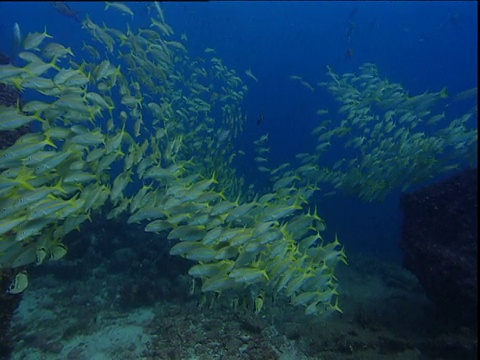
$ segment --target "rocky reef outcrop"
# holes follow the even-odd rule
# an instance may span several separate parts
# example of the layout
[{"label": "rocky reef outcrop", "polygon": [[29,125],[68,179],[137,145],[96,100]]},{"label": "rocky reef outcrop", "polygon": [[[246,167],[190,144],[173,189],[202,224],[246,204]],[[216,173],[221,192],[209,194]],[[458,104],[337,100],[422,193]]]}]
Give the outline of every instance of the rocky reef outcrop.
[{"label": "rocky reef outcrop", "polygon": [[453,324],[459,324],[477,328],[478,295],[477,290],[478,267],[477,262],[477,250],[478,176],[477,169],[472,169],[463,172],[447,180],[421,189],[412,193],[402,195],[401,204],[404,215],[402,230],[401,248],[404,252],[404,265],[416,275],[424,288],[428,297],[437,305],[439,315]]}]

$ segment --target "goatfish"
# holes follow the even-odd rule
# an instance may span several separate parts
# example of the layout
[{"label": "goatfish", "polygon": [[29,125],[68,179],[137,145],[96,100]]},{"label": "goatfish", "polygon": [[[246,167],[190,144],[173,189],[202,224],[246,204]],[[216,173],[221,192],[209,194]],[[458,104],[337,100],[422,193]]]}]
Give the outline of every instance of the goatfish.
[{"label": "goatfish", "polygon": [[11,219],[13,218],[9,218],[0,220],[0,235],[2,235],[8,232],[26,220],[26,216],[20,216],[22,217]]},{"label": "goatfish", "polygon": [[265,270],[254,268],[238,268],[240,269],[235,269],[229,273],[229,277],[234,279],[236,283],[245,283],[252,284],[261,281],[265,278],[269,281],[269,278]]},{"label": "goatfish", "polygon": [[159,4],[160,3],[156,1],[155,0],[154,5],[158,13],[158,15],[161,21],[164,22],[165,22],[165,20],[163,12]]},{"label": "goatfish", "polygon": [[245,71],[245,74],[249,77],[256,81],[257,83],[258,81],[258,80],[253,74],[251,70],[252,69],[249,69]]},{"label": "goatfish", "polygon": [[45,58],[47,59],[51,59],[55,57],[60,58],[67,56],[65,55],[69,55],[73,56],[74,55],[70,47],[66,48],[62,45],[57,43],[51,42],[46,45],[41,51],[41,55]]},{"label": "goatfish", "polygon": [[128,14],[132,16],[133,18],[134,14],[133,11],[126,5],[122,3],[118,2],[106,2],[105,5],[105,9],[103,10],[106,10],[111,7],[115,8],[125,14]]},{"label": "goatfish", "polygon": [[0,120],[0,131],[13,130],[28,124],[34,120],[42,121],[44,120],[37,115],[28,116],[30,115],[25,115],[20,112],[15,108],[11,108],[2,106],[0,110],[2,114],[2,118]]},{"label": "goatfish", "polygon": [[9,148],[0,151],[0,168],[10,161],[14,161],[19,160],[28,156],[40,150],[47,145],[55,147],[55,144],[50,141],[50,139],[45,138],[45,139],[30,143],[31,142],[22,143],[17,140],[17,142]]},{"label": "goatfish", "polygon": [[46,26],[45,29],[43,33],[36,32],[34,33],[29,33],[26,37],[23,42],[23,46],[25,50],[36,49],[37,49],[40,44],[42,43],[45,38],[52,38],[54,37],[50,35],[47,33]]}]

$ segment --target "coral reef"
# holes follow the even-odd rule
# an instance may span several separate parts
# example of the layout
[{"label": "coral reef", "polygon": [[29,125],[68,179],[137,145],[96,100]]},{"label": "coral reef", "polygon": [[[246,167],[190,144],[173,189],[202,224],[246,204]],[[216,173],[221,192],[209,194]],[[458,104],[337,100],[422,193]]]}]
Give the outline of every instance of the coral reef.
[{"label": "coral reef", "polygon": [[404,261],[405,267],[415,273],[430,299],[438,306],[438,311],[453,323],[464,324],[476,328],[478,295],[477,290],[477,229],[478,177],[476,168],[461,173],[450,179],[421,189],[413,193],[402,195],[401,206],[404,213],[401,246],[405,254]]}]

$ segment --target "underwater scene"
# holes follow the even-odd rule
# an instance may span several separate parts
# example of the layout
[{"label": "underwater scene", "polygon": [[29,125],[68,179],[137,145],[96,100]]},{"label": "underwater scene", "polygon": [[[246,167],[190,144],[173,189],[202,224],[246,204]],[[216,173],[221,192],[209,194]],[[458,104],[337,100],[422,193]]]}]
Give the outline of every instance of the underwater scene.
[{"label": "underwater scene", "polygon": [[185,359],[347,360],[386,359],[477,359],[477,353],[478,63],[477,2],[217,2],[1,2],[0,14],[0,359],[26,360]]}]

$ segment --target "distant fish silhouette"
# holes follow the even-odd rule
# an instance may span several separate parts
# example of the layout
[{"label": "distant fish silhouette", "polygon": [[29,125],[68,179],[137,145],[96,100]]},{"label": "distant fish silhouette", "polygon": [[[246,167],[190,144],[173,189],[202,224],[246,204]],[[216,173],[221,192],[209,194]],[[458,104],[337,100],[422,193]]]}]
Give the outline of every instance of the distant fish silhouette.
[{"label": "distant fish silhouette", "polygon": [[346,31],[347,39],[350,44],[350,42],[351,38],[355,30],[356,26],[355,22],[349,22]]},{"label": "distant fish silhouette", "polygon": [[18,23],[14,23],[12,37],[12,46],[11,63],[14,64],[16,60],[16,58],[21,48],[22,38],[20,27]]},{"label": "distant fish silhouette", "polygon": [[72,9],[72,8],[63,2],[53,2],[52,4],[55,9],[66,16],[74,18],[77,22],[78,22],[82,21],[80,19],[77,11]]},{"label": "distant fish silhouette", "polygon": [[354,50],[350,47],[351,48],[348,48],[345,54],[345,58],[347,59],[351,59],[352,58],[354,54]]},{"label": "distant fish silhouette", "polygon": [[264,120],[264,116],[265,115],[261,114],[257,117],[257,125],[260,125]]},{"label": "distant fish silhouette", "polygon": [[358,5],[357,5],[353,8],[352,8],[348,15],[347,20],[349,22],[353,22],[354,19],[359,9]]}]

